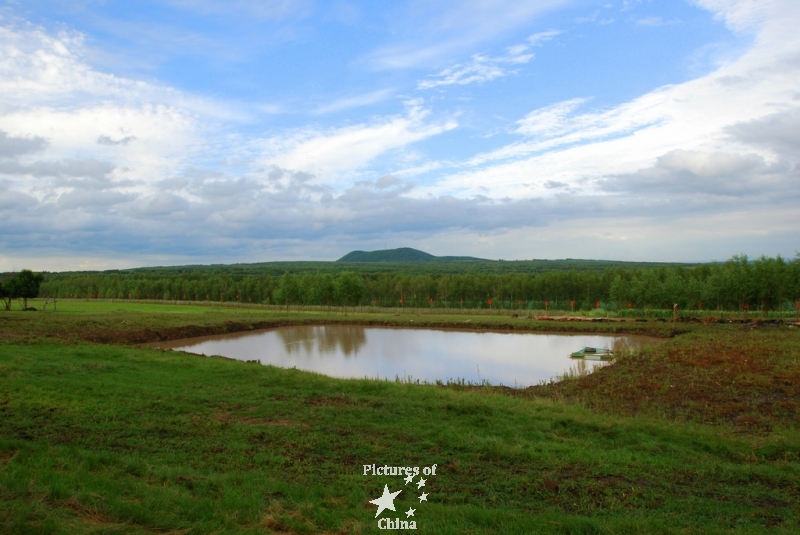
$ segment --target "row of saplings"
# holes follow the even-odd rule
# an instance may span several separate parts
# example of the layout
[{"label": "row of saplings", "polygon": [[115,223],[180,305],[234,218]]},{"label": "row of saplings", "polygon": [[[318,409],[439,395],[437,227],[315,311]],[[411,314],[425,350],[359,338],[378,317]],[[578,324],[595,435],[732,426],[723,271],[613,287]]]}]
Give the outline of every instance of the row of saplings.
[{"label": "row of saplings", "polygon": [[27,299],[38,297],[40,286],[43,280],[43,275],[29,270],[21,270],[20,272],[9,278],[0,281],[0,298],[3,302],[5,310],[11,310],[12,303],[14,299],[18,299],[22,310],[36,310],[27,306]]}]

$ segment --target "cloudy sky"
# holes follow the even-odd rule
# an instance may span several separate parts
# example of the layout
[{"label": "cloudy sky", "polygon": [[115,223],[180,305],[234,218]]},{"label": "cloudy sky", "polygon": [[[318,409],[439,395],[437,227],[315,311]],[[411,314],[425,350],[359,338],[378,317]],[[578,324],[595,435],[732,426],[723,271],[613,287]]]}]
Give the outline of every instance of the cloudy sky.
[{"label": "cloudy sky", "polygon": [[722,261],[735,254],[795,256],[800,247],[800,8],[798,0],[459,0],[401,0],[390,2],[331,0],[0,0],[0,269],[69,270],[175,264],[335,259],[350,251],[411,246],[436,254],[510,259],[581,258],[658,261]]}]

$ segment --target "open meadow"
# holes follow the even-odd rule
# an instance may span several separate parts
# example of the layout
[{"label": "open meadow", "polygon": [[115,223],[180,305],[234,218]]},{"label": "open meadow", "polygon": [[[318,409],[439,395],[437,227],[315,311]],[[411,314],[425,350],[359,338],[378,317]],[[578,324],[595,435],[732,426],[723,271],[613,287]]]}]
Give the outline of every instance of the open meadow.
[{"label": "open meadow", "polygon": [[[193,534],[222,533],[378,533],[375,501],[385,487],[405,490],[395,499],[397,518],[415,520],[416,533],[798,533],[800,527],[800,328],[783,324],[554,322],[506,314],[462,315],[275,311],[258,307],[69,301],[59,301],[57,312],[33,299],[37,312],[0,311],[0,533]],[[285,325],[333,323],[543,332],[559,331],[645,334],[665,338],[665,343],[622,357],[594,374],[521,390],[483,385],[424,385],[371,380],[342,380],[302,371],[147,348],[146,343]],[[424,487],[405,486],[402,477],[364,474],[371,465],[436,469]]]}]

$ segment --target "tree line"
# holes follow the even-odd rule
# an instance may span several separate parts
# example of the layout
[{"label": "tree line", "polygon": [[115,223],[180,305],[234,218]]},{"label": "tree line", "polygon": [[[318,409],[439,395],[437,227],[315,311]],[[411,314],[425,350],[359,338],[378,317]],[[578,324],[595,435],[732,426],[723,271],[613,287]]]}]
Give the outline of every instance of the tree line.
[{"label": "tree line", "polygon": [[343,271],[350,271],[361,274],[380,272],[385,273],[412,273],[418,275],[427,274],[435,276],[450,274],[503,274],[518,273],[527,274],[574,270],[601,273],[607,269],[621,267],[627,269],[634,268],[649,269],[659,267],[691,267],[698,264],[573,259],[542,260],[478,260],[414,262],[402,261],[363,262],[331,261],[282,261],[255,263],[169,266],[156,266],[117,270],[111,270],[104,273],[117,273],[129,275],[170,276],[191,274],[235,276],[268,275],[280,277],[285,273],[300,274],[308,273],[315,274],[329,273],[335,275]]},{"label": "tree line", "polygon": [[440,274],[405,272],[355,272],[347,270],[337,272],[242,275],[195,271],[167,273],[105,272],[48,274],[38,291],[41,297],[233,302],[284,305],[412,307],[543,309],[561,310],[670,308],[677,303],[682,310],[777,310],[794,308],[800,298],[800,258],[788,261],[779,256],[750,259],[741,254],[725,262],[690,266],[662,266],[651,268],[609,268],[601,272],[574,269],[541,273],[486,273]]}]

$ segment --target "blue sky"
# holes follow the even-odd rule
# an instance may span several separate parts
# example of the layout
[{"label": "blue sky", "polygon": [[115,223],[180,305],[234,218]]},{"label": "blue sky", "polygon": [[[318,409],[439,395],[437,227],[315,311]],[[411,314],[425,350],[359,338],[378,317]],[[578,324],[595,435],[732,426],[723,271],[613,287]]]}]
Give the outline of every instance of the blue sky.
[{"label": "blue sky", "polygon": [[800,155],[800,4],[787,0],[606,1],[504,0],[358,2],[301,0],[0,1],[0,270],[105,268],[165,264],[335,259],[354,249],[412,246],[437,254],[512,259],[568,257],[664,261],[724,260],[736,253],[794,256],[798,246]]}]

